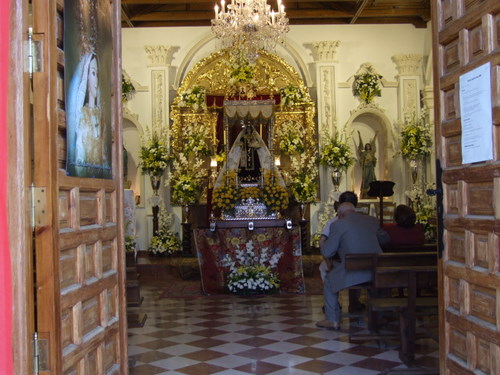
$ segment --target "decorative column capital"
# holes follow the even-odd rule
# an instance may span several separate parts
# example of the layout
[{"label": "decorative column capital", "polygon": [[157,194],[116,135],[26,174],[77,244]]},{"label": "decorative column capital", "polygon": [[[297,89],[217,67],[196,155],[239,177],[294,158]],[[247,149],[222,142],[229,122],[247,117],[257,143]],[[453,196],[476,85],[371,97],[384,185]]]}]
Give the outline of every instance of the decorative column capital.
[{"label": "decorative column capital", "polygon": [[313,55],[313,59],[317,62],[336,62],[336,57],[337,49],[341,42],[337,40],[335,41],[327,41],[313,42],[304,45],[311,50]]},{"label": "decorative column capital", "polygon": [[148,45],[144,47],[150,61],[147,67],[165,67],[170,66],[173,58],[174,47],[167,45],[158,45],[154,46]]},{"label": "decorative column capital", "polygon": [[413,54],[402,54],[398,55],[392,56],[392,61],[396,64],[396,68],[400,76],[405,75],[421,75],[420,69],[421,65],[422,57],[421,55]]}]

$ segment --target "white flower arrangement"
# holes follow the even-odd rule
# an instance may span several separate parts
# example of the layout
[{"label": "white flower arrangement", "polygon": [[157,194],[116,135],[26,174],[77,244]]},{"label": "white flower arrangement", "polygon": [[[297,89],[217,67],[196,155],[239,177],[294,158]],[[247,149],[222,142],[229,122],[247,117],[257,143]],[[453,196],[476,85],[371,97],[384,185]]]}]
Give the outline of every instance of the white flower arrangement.
[{"label": "white flower arrangement", "polygon": [[354,162],[354,158],[351,150],[347,143],[347,136],[345,132],[337,132],[334,136],[330,136],[326,129],[322,137],[322,146],[320,154],[320,160],[321,164],[340,170],[347,170]]},{"label": "white flower arrangement", "polygon": [[203,182],[208,176],[208,171],[204,164],[204,156],[210,155],[210,149],[207,144],[207,140],[210,139],[210,129],[199,122],[195,121],[186,121],[183,125],[180,151],[176,154],[172,166],[172,171],[167,179],[166,184],[170,186],[172,190],[172,198],[174,203],[184,205],[197,203],[202,191]]},{"label": "white flower arrangement", "polygon": [[304,127],[296,121],[290,120],[283,122],[280,127],[276,127],[276,131],[275,136],[277,138],[280,151],[284,152],[289,154],[300,153],[304,152],[305,148],[304,140],[306,135],[306,131]]},{"label": "white flower arrangement", "polygon": [[280,283],[277,273],[272,270],[276,268],[282,253],[278,253],[270,254],[269,248],[262,248],[259,258],[254,250],[253,240],[245,244],[245,249],[236,250],[236,259],[231,259],[227,254],[222,260],[222,265],[229,268],[230,272],[227,276],[227,287],[232,293],[243,294],[272,293],[278,291]]},{"label": "white flower arrangement", "polygon": [[189,107],[196,111],[206,109],[206,91],[204,87],[198,86],[194,86],[193,88],[189,89],[182,93],[180,97],[181,99],[179,103],[179,107]]},{"label": "white flower arrangement", "polygon": [[281,106],[292,106],[302,104],[307,102],[307,96],[303,89],[299,87],[293,85],[289,85],[284,87],[279,90],[281,98]]},{"label": "white flower arrangement", "polygon": [[163,201],[159,211],[158,221],[159,227],[157,234],[153,236],[149,250],[152,254],[159,255],[173,254],[181,251],[181,242],[178,234],[173,232],[170,228],[173,223],[173,215],[167,212],[165,208]]},{"label": "white flower arrangement", "polygon": [[405,192],[406,196],[410,199],[412,207],[416,215],[416,223],[419,223],[424,226],[426,239],[431,240],[435,236],[436,226],[434,220],[437,216],[437,208],[435,196],[430,196],[425,193],[429,189],[435,189],[435,185],[432,183],[428,183],[423,187],[413,186],[412,190]]},{"label": "white flower arrangement", "polygon": [[291,187],[290,185],[291,192],[297,202],[307,204],[316,202],[318,200],[317,196],[318,190],[318,163],[316,153],[312,154],[303,154],[294,156],[290,158],[291,164],[290,172],[291,176]]},{"label": "white flower arrangement", "polygon": [[202,158],[195,158],[193,162],[189,162],[185,154],[177,154],[172,166],[172,171],[167,178],[166,184],[172,188],[172,198],[174,203],[182,205],[191,204],[198,202],[201,191],[202,181],[206,179],[207,175],[207,169],[203,167],[204,161]]},{"label": "white flower arrangement", "polygon": [[367,104],[371,103],[376,96],[381,96],[381,92],[380,83],[383,77],[383,76],[375,72],[371,65],[364,65],[364,71],[354,76],[354,80],[352,89],[353,91],[353,95],[358,97]]},{"label": "white flower arrangement", "polygon": [[169,165],[172,159],[168,146],[167,137],[163,131],[150,130],[147,127],[142,139],[142,143],[139,156],[140,160],[139,164],[144,174],[159,175],[163,174]]}]

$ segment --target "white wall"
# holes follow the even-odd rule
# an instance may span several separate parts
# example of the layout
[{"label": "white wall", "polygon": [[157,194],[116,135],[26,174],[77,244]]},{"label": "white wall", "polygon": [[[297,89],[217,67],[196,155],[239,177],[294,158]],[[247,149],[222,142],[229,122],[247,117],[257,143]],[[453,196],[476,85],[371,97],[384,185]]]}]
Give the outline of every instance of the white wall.
[{"label": "white wall", "polygon": [[[290,26],[290,31],[286,38],[286,45],[277,47],[276,53],[283,58],[301,74],[312,92],[316,91],[317,83],[315,75],[316,67],[311,50],[306,45],[313,42],[326,41],[340,41],[336,56],[335,69],[335,79],[336,85],[334,95],[337,129],[353,120],[352,113],[358,108],[359,102],[352,94],[351,88],[346,84],[364,62],[371,63],[390,85],[383,88],[381,97],[375,100],[384,115],[393,127],[401,115],[398,109],[397,69],[391,59],[393,55],[410,54],[423,55],[422,84],[423,89],[425,79],[430,76],[423,71],[429,67],[425,62],[430,53],[430,29],[417,29],[409,25],[322,25],[320,26]],[[181,27],[177,28],[128,28],[122,30],[123,50],[123,68],[132,79],[148,89],[137,93],[127,105],[128,109],[135,114],[142,127],[151,126],[151,70],[160,68],[148,67],[149,61],[144,46],[149,45],[162,45],[176,47],[169,66],[164,68],[168,73],[168,101],[172,102],[178,84],[193,65],[216,50],[217,44],[213,38],[209,27]],[[404,190],[408,188],[406,168],[399,155],[394,156],[397,150],[393,148],[387,150],[387,174],[384,178],[397,181],[407,180],[395,186],[395,202],[404,203]],[[143,225],[138,231],[141,248],[147,248],[148,242],[147,225]],[[145,223],[152,208],[146,203],[145,207],[137,210],[138,222]],[[341,184],[340,190],[350,189],[354,187],[353,175],[351,171]],[[149,181],[146,181],[143,202],[151,194]],[[312,212],[312,232],[317,232],[316,213]],[[125,135],[125,144],[133,141],[126,139],[131,135],[128,131]],[[363,134],[363,140],[372,135],[367,131]],[[180,209],[173,210],[179,215]]]}]

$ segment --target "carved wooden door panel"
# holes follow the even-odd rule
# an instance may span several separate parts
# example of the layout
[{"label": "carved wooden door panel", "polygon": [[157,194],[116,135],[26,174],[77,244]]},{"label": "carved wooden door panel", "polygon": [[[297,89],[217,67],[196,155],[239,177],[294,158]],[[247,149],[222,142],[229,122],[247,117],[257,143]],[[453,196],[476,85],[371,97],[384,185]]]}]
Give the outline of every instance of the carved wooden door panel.
[{"label": "carved wooden door panel", "polygon": [[41,72],[33,73],[34,149],[33,168],[35,186],[42,188],[43,213],[35,228],[36,286],[36,328],[40,336],[50,343],[49,356],[43,359],[40,368],[42,374],[127,374],[126,315],[125,304],[122,202],[123,190],[121,175],[122,166],[121,105],[119,90],[121,58],[120,29],[120,2],[109,2],[113,50],[111,76],[111,120],[112,128],[110,136],[112,179],[72,177],[66,175],[66,155],[67,139],[65,89],[65,56],[63,39],[65,23],[76,21],[70,17],[64,17],[64,6],[70,1],[80,4],[106,4],[107,0],[64,1],[48,0],[33,0],[32,7],[34,39],[41,43]]},{"label": "carved wooden door panel", "polygon": [[[442,165],[443,217],[443,255],[440,264],[441,295],[440,306],[440,374],[500,374],[500,193],[500,2],[496,0],[434,0],[433,5],[433,44],[435,81],[437,162]],[[462,123],[460,113],[460,76],[490,61],[492,113],[493,160],[471,164],[462,164]]]}]

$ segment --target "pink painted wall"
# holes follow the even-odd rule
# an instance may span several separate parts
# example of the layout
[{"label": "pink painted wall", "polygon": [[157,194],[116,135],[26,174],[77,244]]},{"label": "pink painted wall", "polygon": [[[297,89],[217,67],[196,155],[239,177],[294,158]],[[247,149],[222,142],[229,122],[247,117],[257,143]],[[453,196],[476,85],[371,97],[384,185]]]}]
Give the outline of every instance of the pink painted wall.
[{"label": "pink painted wall", "polygon": [[9,6],[10,2],[7,0],[0,1],[0,371],[2,375],[13,375],[12,332],[12,293],[11,270],[8,231],[7,204],[7,171],[8,167],[7,163],[8,153],[7,130],[7,109],[9,38]]}]

